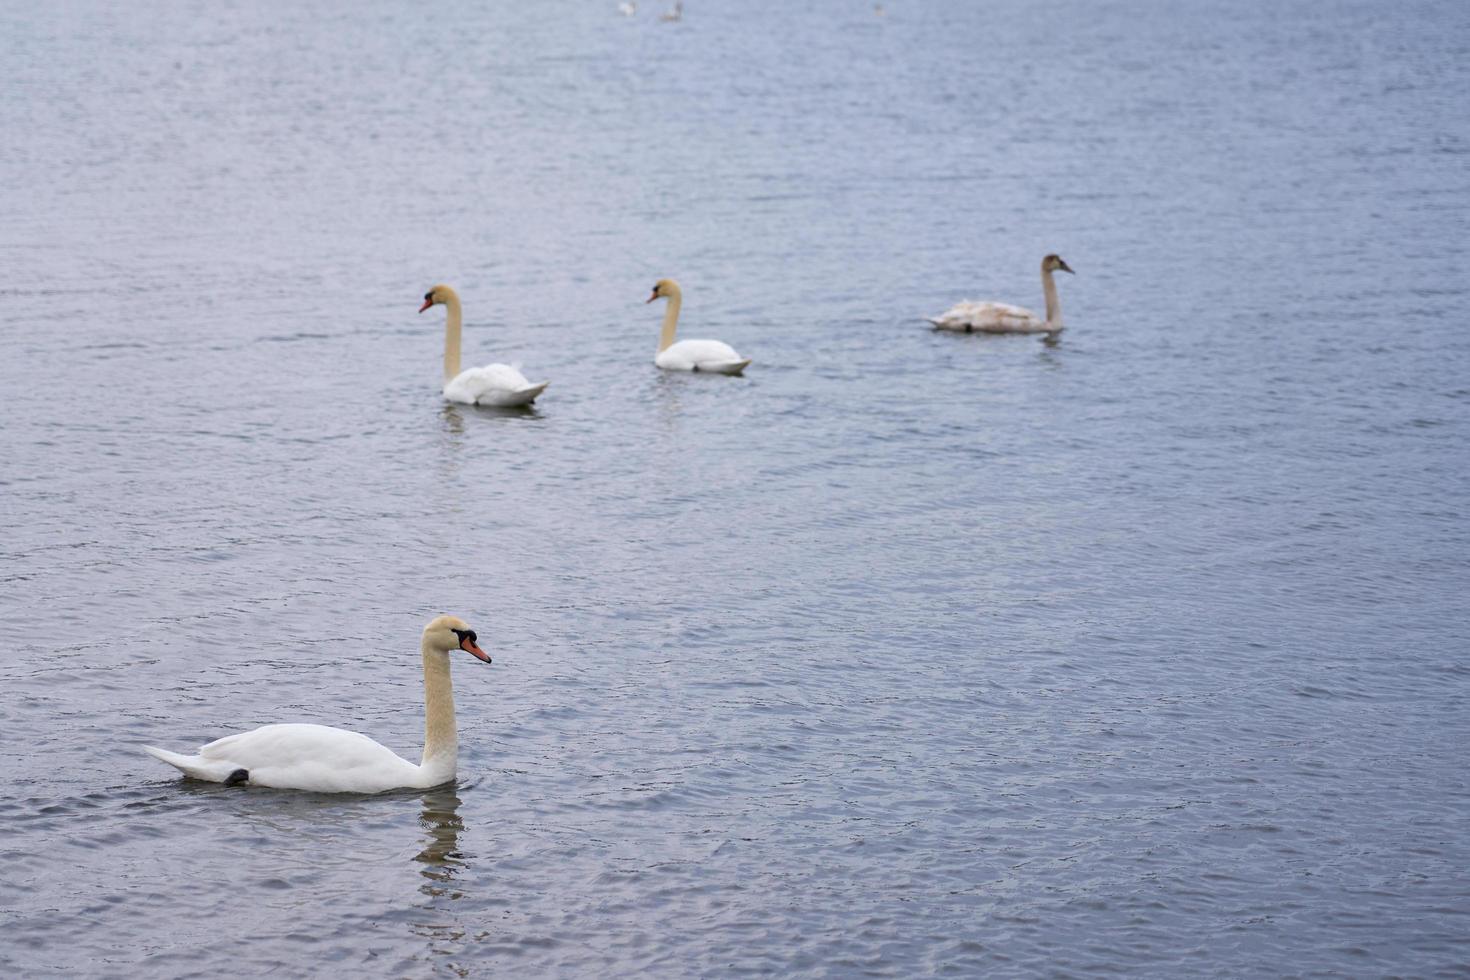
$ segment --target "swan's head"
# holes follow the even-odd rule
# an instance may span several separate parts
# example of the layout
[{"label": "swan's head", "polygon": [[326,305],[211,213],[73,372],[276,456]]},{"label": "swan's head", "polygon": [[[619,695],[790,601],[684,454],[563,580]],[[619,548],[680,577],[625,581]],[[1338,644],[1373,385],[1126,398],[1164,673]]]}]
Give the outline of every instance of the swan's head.
[{"label": "swan's head", "polygon": [[447,304],[453,299],[457,299],[457,295],[451,287],[443,284],[437,284],[430,288],[424,295],[424,301],[419,310],[420,314],[434,305]]},{"label": "swan's head", "polygon": [[665,278],[657,281],[654,285],[651,296],[645,303],[651,303],[660,298],[672,299],[681,296],[679,287],[676,281]]},{"label": "swan's head", "polygon": [[1053,253],[1045,256],[1042,263],[1042,268],[1043,272],[1049,272],[1060,271],[1075,274],[1074,272],[1059,255]]},{"label": "swan's head", "polygon": [[438,617],[427,624],[423,633],[426,648],[446,654],[455,649],[464,650],[487,664],[491,663],[491,658],[478,646],[476,633],[462,619],[448,615]]}]

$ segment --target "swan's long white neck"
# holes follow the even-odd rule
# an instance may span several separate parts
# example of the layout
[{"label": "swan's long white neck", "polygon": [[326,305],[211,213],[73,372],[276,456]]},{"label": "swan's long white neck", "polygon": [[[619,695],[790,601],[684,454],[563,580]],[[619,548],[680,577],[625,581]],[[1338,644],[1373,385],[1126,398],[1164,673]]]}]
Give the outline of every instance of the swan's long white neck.
[{"label": "swan's long white neck", "polygon": [[462,312],[459,298],[455,293],[447,291],[442,301],[446,308],[444,364],[444,380],[446,384],[460,373],[461,355]]},{"label": "swan's long white neck", "polygon": [[453,778],[457,767],[457,733],[448,653],[430,648],[427,635],[421,643],[424,672],[426,722],[425,741],[421,767],[424,772],[425,785],[435,785]]},{"label": "swan's long white neck", "polygon": [[682,300],[681,293],[675,290],[669,295],[665,314],[663,320],[658,349],[659,354],[669,347],[674,341]]},{"label": "swan's long white neck", "polygon": [[1063,325],[1059,301],[1052,270],[1043,266],[1041,274],[1045,299],[1046,321],[1048,326],[1055,329],[1060,329]]}]

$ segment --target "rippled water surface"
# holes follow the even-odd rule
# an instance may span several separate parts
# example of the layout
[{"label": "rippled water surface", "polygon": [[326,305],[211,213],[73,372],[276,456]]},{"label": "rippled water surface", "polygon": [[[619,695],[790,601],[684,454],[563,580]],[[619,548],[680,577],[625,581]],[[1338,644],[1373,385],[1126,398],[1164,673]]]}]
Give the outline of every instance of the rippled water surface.
[{"label": "rippled water surface", "polygon": [[[1463,975],[1470,971],[1470,532],[1470,246],[1470,8],[1458,2],[996,3],[689,3],[682,23],[569,0],[530,4],[3,4],[0,26],[0,971],[8,976]],[[270,721],[313,720],[363,731],[413,757],[423,734],[417,631],[443,610],[468,618],[497,662],[456,662],[462,750],[458,785],[424,793],[336,798],[182,782],[137,746],[185,747]],[[529,414],[444,406],[438,393],[443,311],[415,314],[422,292],[443,280],[464,296],[468,359],[511,361],[552,386]],[[1063,340],[933,334],[920,319],[966,297],[1041,305],[1037,265],[1048,250],[1065,256]],[[756,361],[745,378],[662,375],[651,366],[661,309],[641,303],[660,275],[684,284],[683,336],[718,336]]]}]

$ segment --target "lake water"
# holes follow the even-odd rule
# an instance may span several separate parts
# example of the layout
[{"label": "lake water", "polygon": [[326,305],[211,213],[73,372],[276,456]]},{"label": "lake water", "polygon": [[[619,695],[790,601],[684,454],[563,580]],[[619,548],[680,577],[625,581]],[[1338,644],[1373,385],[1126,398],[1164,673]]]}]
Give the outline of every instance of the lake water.
[{"label": "lake water", "polygon": [[[1463,976],[1470,971],[1470,453],[1470,7],[1459,2],[916,2],[688,3],[681,24],[659,23],[654,0],[624,19],[613,1],[526,4],[4,4],[0,28],[0,971],[9,976]],[[423,730],[417,632],[439,611],[470,620],[496,664],[456,661],[462,768],[457,785],[425,793],[328,797],[183,782],[137,746],[182,748],[271,721],[310,720],[357,729],[416,759]],[[464,296],[466,362],[510,361],[551,386],[531,414],[444,406],[439,395],[443,310],[415,314],[424,290],[442,280]],[[1038,261],[1054,250],[1078,272],[1058,284],[1069,328],[1060,340],[934,334],[921,320],[966,297],[1041,306]],[[683,337],[719,337],[755,361],[745,378],[664,375],[651,366],[662,307],[642,304],[661,275],[684,285]]]}]

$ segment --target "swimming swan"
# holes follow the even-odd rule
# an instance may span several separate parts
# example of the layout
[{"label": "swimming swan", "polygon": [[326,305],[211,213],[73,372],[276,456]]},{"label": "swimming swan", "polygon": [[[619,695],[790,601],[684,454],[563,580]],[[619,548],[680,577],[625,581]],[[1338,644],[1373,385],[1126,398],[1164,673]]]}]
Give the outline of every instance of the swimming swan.
[{"label": "swimming swan", "polygon": [[702,372],[738,375],[751,363],[751,359],[744,359],[732,348],[723,342],[711,340],[686,340],[675,343],[674,338],[683,296],[678,285],[673,279],[661,279],[655,284],[647,304],[664,297],[668,300],[655,361],[656,366],[664,370]]},{"label": "swimming swan", "polygon": [[421,641],[425,691],[426,733],[421,765],[415,765],[363,734],[315,724],[273,724],[212,741],[191,756],[145,746],[144,751],[180,770],[187,776],[206,781],[321,792],[376,793],[399,788],[429,788],[453,780],[456,774],[457,738],[448,652],[459,648],[488,664],[492,659],[478,647],[476,633],[461,619],[442,615],[426,624]]},{"label": "swimming swan", "polygon": [[550,382],[531,383],[513,366],[497,363],[461,371],[461,304],[457,293],[447,285],[434,285],[425,295],[420,313],[434,305],[446,305],[446,319],[443,398],[454,402],[496,407],[529,406]]},{"label": "swimming swan", "polygon": [[1073,272],[1057,254],[1049,254],[1042,259],[1041,274],[1046,307],[1046,317],[1044,321],[1030,310],[1004,303],[963,301],[939,316],[928,320],[938,329],[965,332],[1011,333],[1059,333],[1064,327],[1055,283],[1052,276],[1053,271]]}]

